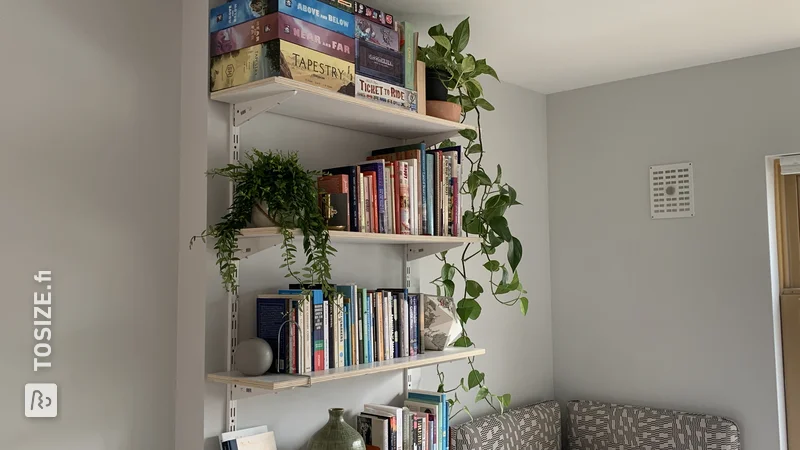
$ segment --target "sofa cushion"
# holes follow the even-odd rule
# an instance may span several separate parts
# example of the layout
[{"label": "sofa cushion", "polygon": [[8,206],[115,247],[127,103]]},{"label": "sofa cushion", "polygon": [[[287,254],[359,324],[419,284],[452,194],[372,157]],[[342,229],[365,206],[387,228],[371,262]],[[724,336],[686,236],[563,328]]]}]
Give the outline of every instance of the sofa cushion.
[{"label": "sofa cushion", "polygon": [[721,417],[693,414],[675,411],[588,401],[570,401],[567,406],[569,418],[568,423],[568,450],[741,450],[739,428],[733,421]]},{"label": "sofa cushion", "polygon": [[450,427],[450,450],[559,450],[561,439],[561,409],[556,401],[548,401],[528,406],[510,410],[503,414],[496,414],[476,419],[462,425]]}]

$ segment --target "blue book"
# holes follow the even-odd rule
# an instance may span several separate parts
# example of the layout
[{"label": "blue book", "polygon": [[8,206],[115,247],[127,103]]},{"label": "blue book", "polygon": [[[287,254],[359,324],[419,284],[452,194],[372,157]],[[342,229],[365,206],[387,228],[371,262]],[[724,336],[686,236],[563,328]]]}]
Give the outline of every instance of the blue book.
[{"label": "blue book", "polygon": [[337,285],[336,290],[344,296],[344,298],[349,300],[349,307],[345,314],[348,317],[346,329],[346,333],[349,337],[349,340],[347,344],[346,355],[349,353],[349,358],[350,364],[346,365],[355,365],[359,363],[353,359],[357,352],[356,352],[358,337],[352,335],[356,332],[356,327],[360,300],[358,297],[358,290],[356,286],[352,284],[350,285]]},{"label": "blue book", "polygon": [[378,196],[377,202],[378,210],[378,223],[379,233],[385,234],[387,228],[386,195],[384,171],[385,169],[385,161],[381,159],[382,160],[374,160],[361,163],[358,164],[361,173],[370,172],[370,171],[375,172],[376,176],[375,179],[377,187],[376,188]]},{"label": "blue book", "polygon": [[[323,296],[322,290],[314,289],[309,291],[312,298],[310,302],[312,309],[311,313],[312,319],[312,371],[326,370],[325,363],[326,348],[325,335],[325,316]],[[302,295],[304,290],[298,289],[289,289],[287,290],[279,290],[279,294],[284,295]]]},{"label": "blue book", "polygon": [[288,360],[289,349],[291,345],[289,341],[289,325],[283,325],[291,319],[290,312],[290,306],[293,299],[283,294],[281,295],[265,295],[256,297],[256,315],[257,337],[266,341],[273,350],[275,357],[270,371],[277,373],[289,373]]},{"label": "blue book", "polygon": [[231,27],[276,12],[287,14],[301,20],[344,35],[353,39],[355,35],[355,23],[353,14],[348,13],[317,0],[230,0],[226,3],[210,10],[209,19],[209,29],[211,33]]},{"label": "blue book", "polygon": [[363,334],[362,341],[365,357],[363,363],[370,363],[374,362],[373,321],[372,306],[366,289],[361,290],[363,325]]}]

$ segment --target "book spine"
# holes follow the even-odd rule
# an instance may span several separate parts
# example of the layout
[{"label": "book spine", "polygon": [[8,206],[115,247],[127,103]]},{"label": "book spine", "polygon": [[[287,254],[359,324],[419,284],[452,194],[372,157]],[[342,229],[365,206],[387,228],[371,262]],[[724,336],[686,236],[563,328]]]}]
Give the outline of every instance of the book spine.
[{"label": "book spine", "polygon": [[323,315],[323,367],[322,371],[331,368],[330,347],[331,339],[329,328],[330,324],[329,315],[329,303],[327,299],[324,299],[322,307]]},{"label": "book spine", "polygon": [[340,294],[338,298],[336,312],[337,321],[335,327],[338,331],[337,358],[338,358],[337,367],[345,367],[345,337],[344,306],[343,298]]},{"label": "book spine", "polygon": [[360,325],[361,323],[361,328],[359,331],[359,344],[362,354],[361,363],[371,363],[371,355],[369,343],[370,339],[370,326],[371,306],[368,305],[368,299],[366,290],[362,290],[360,293],[360,297],[362,306],[361,313],[362,315]]},{"label": "book spine", "polygon": [[406,357],[410,356],[410,333],[409,335],[410,327],[409,304],[407,295],[403,295],[400,299],[402,312],[401,317],[401,326],[402,336],[401,340],[402,356]]},{"label": "book spine", "polygon": [[428,174],[429,168],[427,163],[428,159],[424,149],[424,143],[423,145],[423,150],[419,152],[418,160],[420,167],[420,190],[421,200],[420,205],[422,218],[422,227],[419,234],[426,235],[430,234],[429,230],[428,199],[428,192],[429,188],[428,181]]},{"label": "book spine", "polygon": [[375,342],[378,349],[378,353],[376,360],[383,362],[385,354],[385,348],[384,344],[385,340],[384,332],[385,328],[384,315],[383,301],[378,292],[373,292],[373,298],[376,312],[375,315],[378,325],[376,329],[376,335]]},{"label": "book spine", "polygon": [[359,216],[359,232],[367,232],[366,200],[365,196],[366,192],[364,174],[359,172],[358,179],[358,188],[359,196],[358,200],[359,202],[358,206]]},{"label": "book spine", "polygon": [[399,181],[400,225],[400,234],[408,235],[411,234],[410,211],[409,180],[409,170],[407,162],[398,162],[400,173]]},{"label": "book spine", "polygon": [[416,45],[414,35],[414,26],[408,22],[401,22],[402,27],[403,51],[405,59],[405,86],[407,89],[414,90],[416,82]]},{"label": "book spine", "polygon": [[289,337],[289,341],[288,344],[290,348],[289,361],[290,359],[290,374],[298,374],[297,355],[297,329],[295,325],[297,322],[297,314],[296,301],[292,301],[291,314],[291,323],[287,324]]},{"label": "book spine", "polygon": [[419,331],[418,340],[418,350],[419,354],[425,354],[425,314],[426,294],[419,294],[418,309],[418,327]]},{"label": "book spine", "polygon": [[345,303],[344,306],[342,326],[343,326],[344,344],[343,348],[344,356],[344,367],[348,367],[351,366],[350,343],[350,307],[349,303]]},{"label": "book spine", "polygon": [[393,317],[393,357],[397,358],[402,356],[401,341],[401,318],[402,314],[401,309],[399,295],[394,293],[391,298]]},{"label": "book spine", "polygon": [[395,234],[394,221],[394,211],[393,198],[394,200],[393,168],[392,163],[386,161],[384,169],[385,205],[386,203],[386,230],[387,234]]},{"label": "book spine", "polygon": [[395,450],[399,450],[398,443],[398,426],[396,417],[393,417],[389,420],[390,424],[390,443],[391,449]]}]

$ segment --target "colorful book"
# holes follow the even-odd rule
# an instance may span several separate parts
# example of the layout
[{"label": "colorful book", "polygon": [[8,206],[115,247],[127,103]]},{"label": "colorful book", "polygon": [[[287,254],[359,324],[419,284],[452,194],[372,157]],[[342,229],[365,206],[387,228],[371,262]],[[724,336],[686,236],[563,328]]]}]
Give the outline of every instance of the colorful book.
[{"label": "colorful book", "polygon": [[362,172],[364,177],[365,201],[365,213],[367,220],[367,227],[366,225],[367,232],[373,233],[377,233],[377,220],[374,218],[377,213],[376,209],[374,188],[375,184],[375,172]]},{"label": "colorful book", "polygon": [[[417,52],[417,35],[413,24],[404,21],[398,24],[399,34],[401,41],[401,50],[405,58],[405,88],[412,90],[417,90],[416,86]],[[422,97],[421,102],[426,101]]]},{"label": "colorful book", "polygon": [[398,173],[397,177],[399,209],[399,234],[410,235],[411,233],[411,217],[410,200],[409,171],[408,162],[398,162]]},{"label": "colorful book", "polygon": [[[312,338],[313,344],[313,354],[312,371],[317,371],[326,370],[325,362],[326,348],[327,348],[325,336],[327,327],[326,313],[324,306],[323,292],[319,289],[309,289],[310,301],[306,302],[306,307],[311,306],[311,316],[313,327],[313,334]],[[291,285],[289,290],[279,290],[279,295],[301,295],[305,292],[301,289],[294,289],[295,285]]]},{"label": "colorful book", "polygon": [[360,414],[356,420],[357,430],[364,440],[366,445],[367,450],[390,450],[389,435],[389,418],[381,417],[365,414]]},{"label": "colorful book", "polygon": [[[429,405],[429,409],[417,409],[420,412],[434,413],[436,415],[437,427],[437,443],[443,444],[438,448],[445,449],[448,441],[447,430],[449,426],[447,402],[447,395],[444,393],[416,390],[409,390],[407,397],[406,406],[413,411],[417,408],[420,408],[425,405]],[[430,408],[430,406],[435,406],[435,408]]]},{"label": "colorful book", "polygon": [[360,226],[359,231],[363,232],[367,232],[367,223],[369,222],[366,210],[366,194],[364,174],[359,172],[358,187],[359,185],[359,220]]},{"label": "colorful book", "polygon": [[403,408],[373,404],[364,404],[364,413],[368,414],[387,415],[390,417],[391,435],[391,441],[390,446],[395,449],[400,449],[402,446],[403,426]]},{"label": "colorful book", "polygon": [[361,231],[359,219],[360,216],[359,211],[359,194],[360,190],[359,177],[360,169],[356,166],[346,166],[344,167],[326,169],[322,172],[334,175],[346,175],[348,178],[348,197],[350,205],[349,210],[349,215],[350,225],[348,231]]},{"label": "colorful book", "polygon": [[386,233],[386,198],[385,200],[386,192],[384,182],[384,177],[385,161],[379,159],[363,162],[358,164],[362,173],[373,172],[375,173],[375,180],[376,182],[374,190],[377,207],[377,228],[374,232],[379,233]]},{"label": "colorful book", "polygon": [[[430,194],[427,158],[422,156],[426,156],[426,143],[414,144],[388,148],[373,151],[368,159],[383,159],[387,161],[398,161],[412,159],[417,160],[417,164],[419,177],[419,183],[410,186],[418,191],[417,204],[421,216],[422,230],[419,234],[428,234],[433,235],[433,229],[432,224],[428,225],[428,214],[429,204],[428,197],[432,202],[432,193]],[[430,208],[432,211],[432,204]]]}]

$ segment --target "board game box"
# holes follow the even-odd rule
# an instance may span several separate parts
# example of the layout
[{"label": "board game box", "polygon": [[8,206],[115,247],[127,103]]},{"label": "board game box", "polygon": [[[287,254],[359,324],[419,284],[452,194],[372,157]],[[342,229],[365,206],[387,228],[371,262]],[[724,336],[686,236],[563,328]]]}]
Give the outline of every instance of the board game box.
[{"label": "board game box", "polygon": [[213,92],[276,76],[280,76],[351,96],[355,96],[355,75],[354,64],[283,40],[276,39],[268,42],[211,58],[210,79],[211,91]]},{"label": "board game box", "polygon": [[279,38],[329,55],[353,63],[355,59],[355,43],[353,39],[282,13],[275,13],[223,30],[211,34],[211,57],[217,56]]},{"label": "board game box", "polygon": [[321,0],[321,1],[344,11],[352,14],[354,11],[354,6],[352,1],[346,0]]},{"label": "board game box", "polygon": [[356,40],[356,73],[372,78],[399,86],[405,86],[405,59],[402,53],[377,46],[361,40]]},{"label": "board game box", "polygon": [[406,89],[402,87],[391,85],[387,83],[360,75],[356,75],[356,96],[362,98],[368,99],[415,112],[418,110],[418,96],[416,91]]},{"label": "board game box", "polygon": [[362,17],[355,17],[355,38],[395,51],[400,51],[400,40],[399,33],[393,29],[377,24]]},{"label": "board game box", "polygon": [[354,2],[354,14],[358,16],[364,17],[376,23],[387,26],[391,28],[395,27],[394,17],[390,14],[386,14],[376,9],[359,2]]},{"label": "board game box", "polygon": [[325,2],[318,0],[232,0],[210,11],[210,33],[215,32],[277,12],[284,13],[313,24],[344,35],[350,38],[354,38],[354,16]]}]

